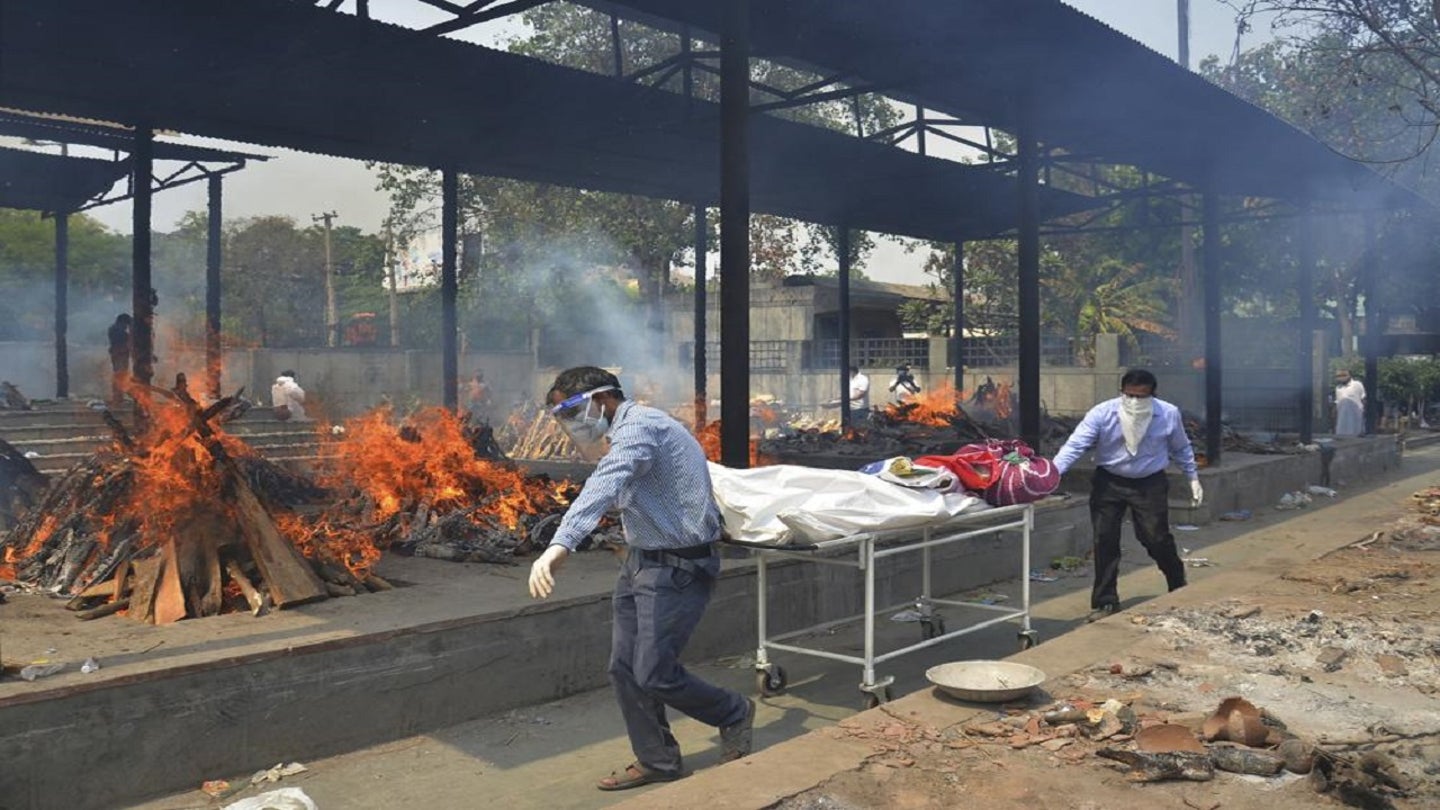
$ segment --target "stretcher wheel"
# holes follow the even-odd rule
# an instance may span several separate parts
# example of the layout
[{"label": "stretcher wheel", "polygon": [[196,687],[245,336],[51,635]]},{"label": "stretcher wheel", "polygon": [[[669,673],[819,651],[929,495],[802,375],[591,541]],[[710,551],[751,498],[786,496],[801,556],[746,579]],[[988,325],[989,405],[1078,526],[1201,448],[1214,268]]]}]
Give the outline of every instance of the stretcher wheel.
[{"label": "stretcher wheel", "polygon": [[932,639],[946,634],[946,626],[943,617],[937,614],[920,621],[922,638],[926,640]]},{"label": "stretcher wheel", "polygon": [[788,680],[785,670],[780,665],[773,665],[767,669],[758,670],[756,674],[756,687],[759,694],[766,697],[783,694],[788,684]]},{"label": "stretcher wheel", "polygon": [[1027,650],[1035,646],[1039,642],[1038,632],[1032,629],[1020,631],[1018,635],[1021,650]]},{"label": "stretcher wheel", "polygon": [[874,691],[866,691],[864,699],[865,709],[872,709],[877,707],[892,700],[891,689],[887,686]]}]

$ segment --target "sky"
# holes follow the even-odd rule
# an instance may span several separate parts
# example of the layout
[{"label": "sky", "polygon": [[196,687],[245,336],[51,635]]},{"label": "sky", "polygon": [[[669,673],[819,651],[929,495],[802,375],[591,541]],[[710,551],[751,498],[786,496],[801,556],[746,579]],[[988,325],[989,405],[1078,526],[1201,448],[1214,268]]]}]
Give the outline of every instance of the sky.
[{"label": "sky", "polygon": [[[375,190],[375,177],[361,162],[189,136],[184,141],[272,156],[267,163],[253,163],[225,179],[224,216],[226,220],[267,215],[286,215],[303,224],[325,211],[336,211],[338,224],[355,226],[367,231],[378,230],[387,208],[386,196]],[[1176,0],[1065,0],[1074,7],[1163,54],[1175,59],[1178,44]],[[1215,53],[1227,59],[1235,44],[1235,11],[1220,0],[1191,0],[1191,63]],[[897,242],[882,240],[864,268],[869,277],[883,281],[919,284],[927,281],[920,269],[925,251],[906,252]],[[155,195],[153,206],[154,229],[170,231],[187,211],[205,209],[205,184],[197,183]],[[417,0],[371,0],[372,15],[404,24],[423,23],[431,12]],[[89,214],[118,232],[131,232],[131,208],[126,202],[90,210]],[[466,37],[493,46],[516,30],[502,23],[472,32]],[[1268,34],[1263,25],[1242,40],[1242,47],[1253,47]]]}]

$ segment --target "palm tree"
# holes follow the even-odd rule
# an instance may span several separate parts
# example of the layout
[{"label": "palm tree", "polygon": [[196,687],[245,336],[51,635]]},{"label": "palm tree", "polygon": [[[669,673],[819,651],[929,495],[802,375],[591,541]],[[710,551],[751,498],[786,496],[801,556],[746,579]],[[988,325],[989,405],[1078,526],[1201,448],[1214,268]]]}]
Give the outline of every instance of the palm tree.
[{"label": "palm tree", "polygon": [[1173,338],[1176,332],[1167,324],[1169,315],[1165,301],[1174,285],[1174,279],[1149,275],[1143,263],[1128,264],[1115,257],[1102,257],[1092,262],[1082,261],[1061,265],[1058,272],[1046,276],[1042,282],[1048,298],[1046,309],[1056,327],[1076,335],[1089,359],[1093,360],[1094,335],[1117,334],[1134,348],[1138,345],[1137,336],[1142,332]]}]

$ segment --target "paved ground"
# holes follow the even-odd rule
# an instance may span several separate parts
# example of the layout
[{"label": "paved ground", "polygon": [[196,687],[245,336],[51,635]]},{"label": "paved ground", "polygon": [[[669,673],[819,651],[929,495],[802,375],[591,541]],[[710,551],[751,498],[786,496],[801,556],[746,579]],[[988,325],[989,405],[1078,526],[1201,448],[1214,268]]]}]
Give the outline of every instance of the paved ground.
[{"label": "paved ground", "polygon": [[[695,776],[673,785],[614,795],[594,790],[593,780],[632,761],[609,690],[595,691],[329,759],[305,763],[309,770],[277,784],[303,788],[322,810],[392,808],[409,804],[432,808],[506,807],[595,808],[630,800],[641,806],[765,807],[856,767],[869,749],[830,736],[805,734],[854,716],[861,706],[857,667],[814,659],[779,656],[791,674],[788,694],[763,700],[757,716],[756,742],[761,751],[741,763],[713,769],[718,750],[713,730],[683,719],[674,725]],[[1238,590],[1246,593],[1287,566],[1344,545],[1397,514],[1409,493],[1434,483],[1440,464],[1440,446],[1409,452],[1400,470],[1369,487],[1299,512],[1260,511],[1252,522],[1217,524],[1177,535],[1181,545],[1215,565],[1192,569],[1192,587],[1162,598],[1163,603],[1187,604]],[[1043,643],[1021,657],[1056,678],[1092,665],[1098,657],[1132,642],[1123,615],[1095,625],[1084,625],[1077,619],[1087,611],[1089,571],[1035,586],[1034,619]],[[896,675],[895,695],[909,695],[881,709],[944,724],[975,713],[974,709],[935,701],[926,687],[924,669],[943,660],[1005,657],[1015,651],[1014,627],[1006,626],[989,629],[884,665],[881,672]],[[1164,582],[1132,539],[1127,544],[1122,594],[1128,607],[1161,595]],[[695,668],[706,677],[749,693],[755,679],[746,659],[706,662]],[[196,791],[135,806],[137,810],[170,810],[221,805]],[[858,649],[859,634],[843,628],[814,641],[839,649]],[[882,622],[883,636],[893,644],[916,637],[917,625]],[[1016,583],[1007,583],[973,596],[1014,593]],[[240,782],[249,775],[217,773],[212,777]],[[250,787],[233,798],[253,795],[262,789]],[[476,689],[504,688],[503,684],[476,684]]]}]

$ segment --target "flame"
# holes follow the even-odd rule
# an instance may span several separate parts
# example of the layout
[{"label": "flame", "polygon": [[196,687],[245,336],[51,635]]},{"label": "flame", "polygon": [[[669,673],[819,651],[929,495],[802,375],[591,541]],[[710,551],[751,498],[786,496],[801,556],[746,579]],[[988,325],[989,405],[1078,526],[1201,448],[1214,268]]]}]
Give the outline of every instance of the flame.
[{"label": "flame", "polygon": [[882,418],[895,422],[905,422],[940,427],[949,426],[964,415],[960,404],[965,398],[965,392],[956,392],[952,385],[945,383],[935,389],[918,393],[905,402],[886,404],[882,410]]},{"label": "flame", "polygon": [[[499,527],[524,537],[524,517],[554,512],[566,505],[574,486],[568,481],[552,482],[547,479],[527,477],[511,465],[478,457],[459,416],[439,406],[420,410],[398,425],[390,408],[384,407],[347,421],[339,437],[322,426],[322,454],[331,460],[318,481],[329,488],[355,493],[356,499],[315,516],[283,515],[278,523],[307,556],[323,549],[363,578],[378,560],[386,539],[377,535],[376,525],[390,521],[408,528],[423,503],[429,514],[444,515],[463,510],[476,527]],[[353,513],[354,500],[369,505],[369,513],[357,521]]]},{"label": "flame", "polygon": [[[708,460],[715,463],[720,463],[722,455],[721,438],[721,422],[717,420],[708,423],[695,434]],[[775,464],[775,459],[759,451],[759,437],[751,436],[749,440],[749,466],[753,468]]]}]

